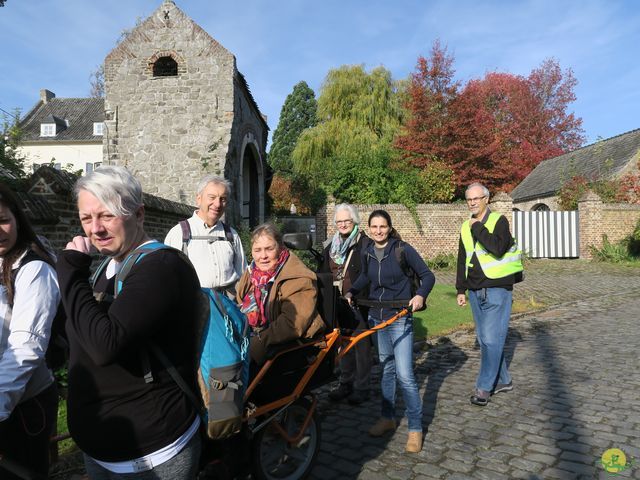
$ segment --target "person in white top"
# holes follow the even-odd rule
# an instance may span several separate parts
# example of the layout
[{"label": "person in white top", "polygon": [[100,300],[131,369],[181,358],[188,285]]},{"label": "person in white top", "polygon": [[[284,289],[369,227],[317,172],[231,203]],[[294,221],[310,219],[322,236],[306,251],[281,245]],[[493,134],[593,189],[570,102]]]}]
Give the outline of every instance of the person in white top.
[{"label": "person in white top", "polygon": [[48,472],[48,446],[57,414],[57,391],[53,376],[45,361],[45,357],[51,333],[51,327],[60,302],[60,295],[56,273],[53,267],[54,259],[34,232],[15,196],[5,185],[0,183],[0,456],[0,479],[26,478],[17,475],[22,471],[46,477]]},{"label": "person in white top", "polygon": [[164,243],[175,248],[180,249],[188,256],[195,268],[202,287],[224,290],[230,293],[235,293],[235,285],[241,276],[247,265],[241,241],[237,232],[222,221],[230,194],[231,185],[229,181],[217,175],[207,175],[201,179],[197,187],[196,204],[198,208],[190,218],[174,226],[166,236]]}]

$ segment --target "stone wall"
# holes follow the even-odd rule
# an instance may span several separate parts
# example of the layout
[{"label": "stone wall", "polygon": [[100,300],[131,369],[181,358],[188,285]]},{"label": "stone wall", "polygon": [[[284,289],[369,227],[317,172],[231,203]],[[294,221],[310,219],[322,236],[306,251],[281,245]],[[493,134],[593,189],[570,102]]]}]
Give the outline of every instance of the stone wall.
[{"label": "stone wall", "polygon": [[[416,206],[416,216],[402,205],[356,205],[361,217],[361,224],[366,232],[368,215],[375,209],[386,209],[391,216],[394,228],[398,231],[403,239],[415,247],[424,258],[431,258],[440,254],[456,254],[458,246],[460,224],[470,216],[467,207],[462,203],[454,204],[429,204]],[[604,233],[613,244],[631,234],[640,217],[640,205],[618,204],[603,204],[599,196],[589,191],[579,202],[580,242],[580,258],[591,259],[590,246],[601,248]],[[336,232],[333,223],[335,204],[331,203],[321,209],[316,216],[317,243],[321,243]],[[507,194],[499,193],[491,199],[490,209],[505,215],[511,222],[513,206],[511,199]]]},{"label": "stone wall", "polygon": [[[194,203],[196,185],[201,177],[208,173],[224,175],[234,183],[228,211],[232,218],[239,219],[242,204],[239,170],[242,136],[235,125],[239,100],[243,95],[236,86],[236,58],[171,2],[166,0],[153,14],[133,30],[105,59],[105,134],[103,143],[105,163],[125,166],[133,172],[140,181],[145,192],[182,203]],[[258,113],[247,107],[243,111],[244,121],[239,123],[252,125],[260,163],[265,159],[267,128]],[[154,76],[154,63],[162,57],[171,57],[177,64],[177,76]]]}]

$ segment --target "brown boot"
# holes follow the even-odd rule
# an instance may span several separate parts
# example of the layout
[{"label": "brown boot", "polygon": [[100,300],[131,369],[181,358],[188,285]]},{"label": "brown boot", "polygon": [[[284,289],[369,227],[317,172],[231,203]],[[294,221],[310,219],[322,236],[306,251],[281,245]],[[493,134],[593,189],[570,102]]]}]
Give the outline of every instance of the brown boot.
[{"label": "brown boot", "polygon": [[369,435],[375,437],[379,437],[385,434],[386,432],[396,430],[396,423],[394,419],[391,419],[382,417],[378,420],[376,424],[369,429]]},{"label": "brown boot", "polygon": [[406,446],[405,451],[409,453],[417,453],[421,451],[422,447],[423,437],[423,432],[411,431],[408,433],[408,437]]}]

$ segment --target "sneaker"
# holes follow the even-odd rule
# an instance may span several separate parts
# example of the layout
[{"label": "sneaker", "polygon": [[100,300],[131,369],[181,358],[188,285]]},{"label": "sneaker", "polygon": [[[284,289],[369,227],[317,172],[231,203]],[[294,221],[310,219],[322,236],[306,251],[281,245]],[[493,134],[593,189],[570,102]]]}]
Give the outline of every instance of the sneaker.
[{"label": "sneaker", "polygon": [[423,436],[423,432],[413,431],[408,432],[408,437],[405,449],[406,453],[417,453],[422,450]]},{"label": "sneaker", "polygon": [[328,396],[333,401],[339,401],[351,395],[353,391],[353,388],[351,384],[344,384],[340,383],[338,387],[330,392]]},{"label": "sneaker", "polygon": [[489,403],[490,392],[484,391],[485,390],[476,389],[475,394],[470,397],[470,400],[472,404],[479,406],[485,406]]},{"label": "sneaker", "polygon": [[370,396],[368,390],[360,390],[356,389],[348,396],[347,400],[349,404],[354,405],[359,405],[364,402],[368,400]]},{"label": "sneaker", "polygon": [[503,384],[499,383],[497,384],[492,392],[492,395],[503,392],[513,391],[513,382],[509,382],[508,384]]},{"label": "sneaker", "polygon": [[396,424],[395,419],[391,419],[382,417],[378,420],[376,424],[369,429],[369,435],[373,437],[379,437],[390,431],[394,431],[396,428]]}]

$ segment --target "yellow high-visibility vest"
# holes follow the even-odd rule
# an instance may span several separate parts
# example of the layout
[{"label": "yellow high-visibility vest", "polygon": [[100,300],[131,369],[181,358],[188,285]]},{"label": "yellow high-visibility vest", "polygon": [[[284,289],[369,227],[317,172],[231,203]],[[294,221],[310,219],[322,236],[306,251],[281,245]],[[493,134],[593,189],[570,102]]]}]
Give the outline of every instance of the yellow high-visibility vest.
[{"label": "yellow high-visibility vest", "polygon": [[[485,247],[478,241],[474,244],[469,219],[462,224],[461,231],[461,237],[466,253],[465,278],[468,276],[468,270],[472,265],[471,260],[474,252],[485,276],[490,279],[495,279],[502,278],[523,271],[522,258],[522,253],[515,242],[513,246],[501,257],[497,257],[487,251]],[[490,233],[493,233],[496,224],[501,215],[490,211],[487,221],[484,225]]]}]

